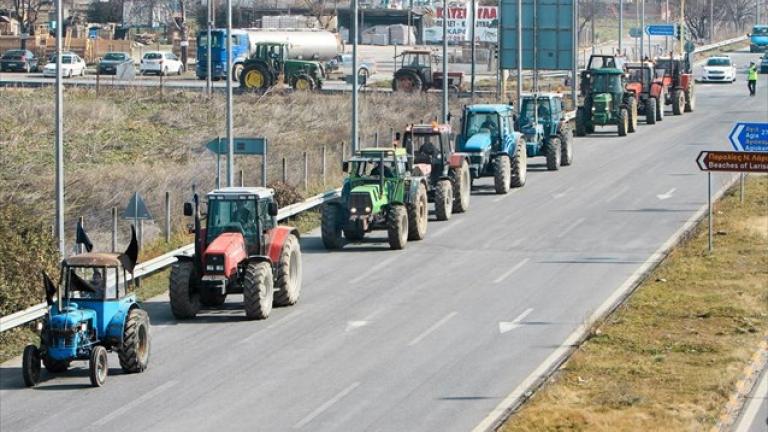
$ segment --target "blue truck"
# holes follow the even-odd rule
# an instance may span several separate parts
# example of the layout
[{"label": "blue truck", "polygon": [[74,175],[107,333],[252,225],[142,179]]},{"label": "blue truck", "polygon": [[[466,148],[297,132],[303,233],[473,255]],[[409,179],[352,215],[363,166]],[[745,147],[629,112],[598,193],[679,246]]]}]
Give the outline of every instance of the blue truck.
[{"label": "blue truck", "polygon": [[[211,68],[212,72],[211,76],[213,80],[226,79],[226,29],[213,29],[211,32]],[[250,47],[251,45],[248,33],[244,30],[238,30],[236,29],[232,31],[233,73],[233,80],[237,80],[242,70],[242,64],[250,54]],[[197,39],[197,52],[196,75],[198,79],[206,79],[207,75],[207,60],[208,40],[207,30],[198,32]]]},{"label": "blue truck", "polygon": [[768,25],[755,25],[752,30],[752,32],[748,35],[750,39],[750,53],[763,52],[768,51]]}]

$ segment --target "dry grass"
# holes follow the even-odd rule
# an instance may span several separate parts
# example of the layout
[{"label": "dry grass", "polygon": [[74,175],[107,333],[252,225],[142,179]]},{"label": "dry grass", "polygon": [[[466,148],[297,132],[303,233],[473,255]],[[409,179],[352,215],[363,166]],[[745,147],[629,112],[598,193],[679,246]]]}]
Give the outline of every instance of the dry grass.
[{"label": "dry grass", "polygon": [[750,357],[768,330],[768,217],[768,176],[749,177],[745,205],[739,205],[738,198],[731,193],[717,206],[715,229],[721,234],[715,237],[715,252],[710,256],[706,250],[706,223],[699,227],[691,240],[673,252],[624,305],[612,315],[533,398],[500,429],[506,432],[579,430],[600,431],[627,431],[650,430],[701,431],[714,425]]}]

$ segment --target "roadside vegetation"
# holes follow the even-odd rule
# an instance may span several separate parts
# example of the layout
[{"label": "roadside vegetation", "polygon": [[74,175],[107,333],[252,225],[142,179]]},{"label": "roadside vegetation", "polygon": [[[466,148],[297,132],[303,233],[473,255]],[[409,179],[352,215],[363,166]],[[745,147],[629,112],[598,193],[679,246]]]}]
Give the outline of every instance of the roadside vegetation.
[{"label": "roadside vegetation", "polygon": [[708,254],[706,221],[700,224],[686,242],[673,251],[625,303],[604,321],[595,325],[588,339],[531,399],[517,412],[512,415],[500,430],[506,432],[529,431],[623,431],[658,430],[701,431],[715,425],[745,367],[763,339],[768,335],[768,176],[748,177],[745,204],[739,204],[738,188],[731,190],[715,208],[715,252]]}]

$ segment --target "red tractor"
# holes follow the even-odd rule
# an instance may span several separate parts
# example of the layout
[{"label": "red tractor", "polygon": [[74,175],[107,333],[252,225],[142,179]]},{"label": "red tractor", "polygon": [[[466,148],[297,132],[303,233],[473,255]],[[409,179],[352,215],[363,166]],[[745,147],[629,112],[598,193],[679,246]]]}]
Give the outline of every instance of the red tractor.
[{"label": "red tractor", "polygon": [[178,319],[193,319],[202,307],[212,308],[223,305],[228,294],[242,293],[245,312],[247,319],[266,319],[274,306],[294,305],[299,298],[302,280],[301,255],[298,230],[292,227],[277,225],[276,218],[278,212],[273,190],[268,188],[230,187],[215,190],[207,194],[207,226],[202,228],[199,196],[195,194],[193,203],[184,203],[184,216],[194,216],[195,250],[193,256],[178,256],[178,262],[171,267],[169,295],[172,313]]},{"label": "red tractor", "polygon": [[657,70],[663,71],[663,73],[659,73],[663,78],[663,84],[668,90],[665,105],[672,105],[674,115],[681,115],[685,112],[693,112],[695,107],[694,78],[687,60],[676,57],[665,57],[663,58],[657,58],[655,62]]},{"label": "red tractor", "polygon": [[665,102],[667,97],[667,89],[664,83],[663,76],[658,76],[653,63],[649,62],[641,63],[628,63],[625,65],[628,75],[628,83],[625,88],[634,93],[637,101],[638,99],[638,112],[646,117],[646,124],[654,124],[658,121],[662,121],[664,117]]},{"label": "red tractor", "polygon": [[[394,74],[392,84],[393,91],[398,91],[410,93],[429,90],[431,88],[442,89],[443,85],[443,72],[438,70],[436,57],[430,50],[406,50],[398,57],[401,57],[400,67]],[[449,89],[457,93],[465,90],[463,72],[452,72],[448,71],[447,76]]]}]

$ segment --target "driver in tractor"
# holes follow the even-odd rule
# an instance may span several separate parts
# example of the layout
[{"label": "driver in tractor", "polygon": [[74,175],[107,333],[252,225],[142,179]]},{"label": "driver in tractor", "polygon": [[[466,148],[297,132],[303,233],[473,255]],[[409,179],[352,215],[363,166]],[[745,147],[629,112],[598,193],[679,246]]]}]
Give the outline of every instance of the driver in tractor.
[{"label": "driver in tractor", "polygon": [[[382,167],[381,167],[379,162],[376,162],[375,166],[373,168],[370,173],[371,176],[379,176],[381,175]],[[385,164],[384,163],[383,169],[383,173],[384,177],[393,177],[392,172],[390,168]]]},{"label": "driver in tractor", "polygon": [[233,214],[233,220],[240,223],[245,231],[251,231],[255,230],[254,222],[254,218],[252,217],[251,212],[247,207],[246,201],[235,201],[235,210]]},{"label": "driver in tractor", "polygon": [[547,100],[543,99],[538,101],[538,115],[539,119],[545,119],[549,118],[550,114],[549,105]]},{"label": "driver in tractor", "polygon": [[418,150],[415,155],[415,163],[419,163],[432,164],[434,158],[438,157],[438,150],[436,146],[431,141],[430,137],[426,136],[422,144]]}]

